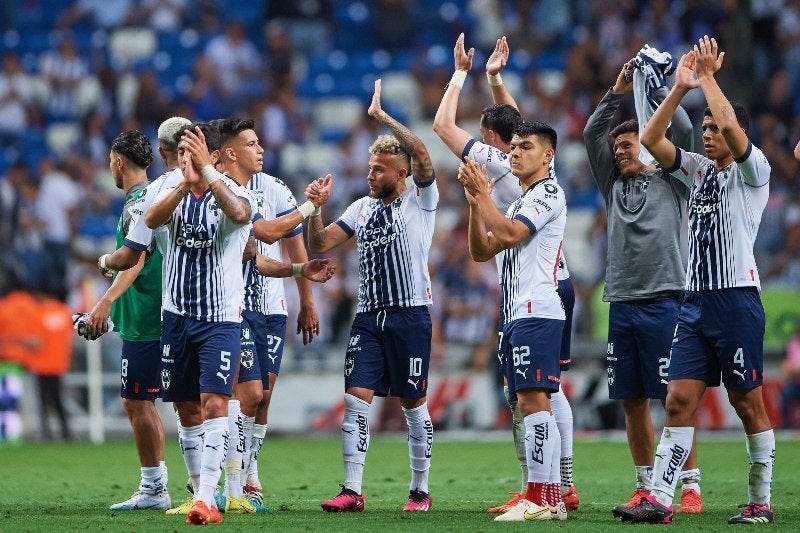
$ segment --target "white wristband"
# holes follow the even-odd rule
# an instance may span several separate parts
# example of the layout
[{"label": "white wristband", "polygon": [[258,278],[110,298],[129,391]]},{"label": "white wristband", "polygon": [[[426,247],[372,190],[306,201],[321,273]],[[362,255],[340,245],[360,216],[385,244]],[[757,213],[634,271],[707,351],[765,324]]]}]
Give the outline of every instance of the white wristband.
[{"label": "white wristband", "polygon": [[99,262],[98,260],[99,265],[102,270],[109,270],[106,265],[106,260],[110,254],[105,254],[101,256],[100,255]]},{"label": "white wristband", "polygon": [[448,85],[453,85],[462,88],[466,78],[468,72],[461,70],[456,70],[453,74],[450,81]]},{"label": "white wristband", "polygon": [[293,263],[292,266],[292,273],[293,277],[302,277],[303,275],[302,273],[303,263]]},{"label": "white wristband", "polygon": [[498,86],[503,84],[503,81],[501,77],[500,73],[494,75],[490,74],[487,71],[487,79],[490,86]]},{"label": "white wristband", "polygon": [[205,178],[206,182],[210,185],[214,182],[220,179],[220,173],[216,170],[212,164],[209,164],[202,168],[201,175]]},{"label": "white wristband", "polygon": [[302,214],[304,219],[312,215],[317,208],[311,201],[307,201],[298,207],[298,211]]},{"label": "white wristband", "polygon": [[311,212],[311,216],[320,216],[321,214],[321,207],[316,207],[312,213]]}]

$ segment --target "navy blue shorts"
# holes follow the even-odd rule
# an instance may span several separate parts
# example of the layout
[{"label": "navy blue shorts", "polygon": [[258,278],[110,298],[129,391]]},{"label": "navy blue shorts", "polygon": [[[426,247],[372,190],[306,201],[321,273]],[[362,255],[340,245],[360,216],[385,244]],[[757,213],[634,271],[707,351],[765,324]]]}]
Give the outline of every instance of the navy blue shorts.
[{"label": "navy blue shorts", "polygon": [[732,288],[707,291],[687,291],[680,308],[672,349],[669,379],[690,379],[703,381],[710,386],[718,386],[721,380],[728,389],[751,389],[761,385],[763,378],[763,344],[765,325],[765,315],[758,290],[754,288]]},{"label": "navy blue shorts", "polygon": [[627,302],[611,302],[609,313],[609,327],[606,362],[609,398],[622,400],[648,398],[662,400],[666,398],[668,374],[670,365],[670,348],[675,329],[679,305],[677,297],[664,296],[650,299]]},{"label": "navy blue shorts", "polygon": [[161,350],[159,341],[134,341],[122,340],[121,369],[121,389],[120,396],[127,399],[140,400],[154,400],[161,397]]},{"label": "navy blue shorts", "polygon": [[390,395],[408,399],[418,399],[426,396],[430,356],[432,327],[428,306],[406,307],[393,307],[376,311],[356,314],[351,330],[346,353],[344,371],[346,390],[352,387],[370,388],[378,397]]},{"label": "navy blue shorts", "polygon": [[161,344],[162,350],[162,368],[161,375],[164,401],[171,402],[198,401],[201,393],[214,393],[230,396],[237,367],[239,363],[241,344],[241,325],[236,322],[203,322],[163,311]]},{"label": "navy blue shorts", "polygon": [[269,373],[279,374],[283,354],[287,317],[279,314],[269,315],[253,311],[243,311],[243,317],[247,319],[255,333],[256,351],[262,380],[263,390],[269,390]]},{"label": "navy blue shorts", "polygon": [[563,320],[539,318],[534,317],[515,320],[505,325],[503,333],[502,349],[506,356],[506,375],[512,399],[516,398],[516,392],[528,389],[543,389],[550,392],[558,392],[560,385],[560,350],[564,324]]},{"label": "navy blue shorts", "polygon": [[241,351],[239,367],[238,383],[243,383],[248,381],[261,380],[261,372],[258,359],[255,338],[256,332],[247,319],[243,315],[241,325]]},{"label": "navy blue shorts", "polygon": [[571,338],[573,314],[575,299],[574,287],[570,278],[558,281],[557,292],[562,302],[566,317],[562,334],[562,338],[560,354],[560,370],[563,371],[569,370],[571,362]]}]

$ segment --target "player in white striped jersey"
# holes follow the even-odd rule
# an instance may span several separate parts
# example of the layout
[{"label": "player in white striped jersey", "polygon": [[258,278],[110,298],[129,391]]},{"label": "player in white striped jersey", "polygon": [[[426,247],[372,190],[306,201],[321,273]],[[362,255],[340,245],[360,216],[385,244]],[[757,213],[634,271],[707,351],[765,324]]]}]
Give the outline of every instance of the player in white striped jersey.
[{"label": "player in white striped jersey", "polygon": [[145,223],[151,228],[167,225],[168,242],[165,252],[165,295],[162,328],[162,381],[165,401],[175,401],[182,426],[204,426],[199,486],[194,495],[194,502],[187,516],[187,523],[198,524],[221,522],[222,518],[215,504],[214,495],[228,443],[228,403],[240,354],[240,312],[245,290],[240,267],[251,227],[251,207],[254,203],[250,192],[213,168],[219,154],[219,131],[207,123],[182,128],[176,136],[183,181],[177,186],[163,191],[145,215]]},{"label": "player in white striped jersey", "polygon": [[[471,134],[457,125],[455,119],[462,84],[471,67],[475,49],[465,50],[463,32],[458,38],[454,47],[455,71],[442,99],[433,124],[434,130],[456,156],[463,160],[468,158],[487,167],[489,177],[495,180],[491,196],[499,210],[505,213],[509,205],[518,199],[522,192],[518,179],[511,172],[508,154],[514,128],[522,119],[515,101],[502,82],[500,72],[508,60],[509,50],[505,37],[497,40],[495,49],[487,61],[487,75],[495,104],[487,107],[482,112],[480,121],[481,141],[474,139]],[[551,395],[551,403],[562,438],[561,465],[563,498],[567,510],[577,510],[579,503],[572,476],[572,454],[573,414],[565,394],[561,390]],[[487,509],[492,513],[499,513],[511,508],[522,498],[527,486],[527,461],[524,445],[524,427],[516,398],[510,395],[507,382],[504,391],[512,416],[512,432],[521,470],[521,492],[512,492],[513,496],[507,503]],[[561,370],[569,369],[572,313],[574,305],[574,292],[563,253],[558,271],[559,292],[565,307],[566,319],[563,334],[561,356]],[[498,350],[498,368],[506,382],[506,356]],[[502,324],[498,325],[498,338],[502,337]],[[550,173],[555,180],[554,166],[551,162]],[[498,263],[498,281],[502,282],[501,271]]]},{"label": "player in white striped jersey", "polygon": [[431,284],[427,265],[439,195],[429,154],[422,141],[407,128],[383,111],[380,104],[380,80],[377,80],[368,114],[390,129],[393,136],[382,135],[371,145],[368,181],[370,194],[352,203],[337,221],[324,227],[320,216],[311,216],[309,227],[309,247],[313,253],[324,253],[355,236],[359,257],[359,286],[356,316],[352,326],[345,359],[345,410],[342,429],[345,481],[340,495],[321,503],[323,510],[332,512],[363,511],[365,498],[361,490],[364,464],[369,443],[368,413],[373,396],[399,396],[408,426],[409,457],[412,474],[409,497],[403,511],[427,511],[431,504],[428,481],[433,438],[433,427],[426,401],[432,329],[428,306],[432,303]]},{"label": "player in white striped jersey", "polygon": [[[716,41],[705,35],[692,50],[681,58],[673,88],[648,123],[641,140],[665,170],[690,187],[689,214],[690,248],[685,295],[681,305],[672,346],[666,407],[667,419],[656,453],[652,493],[622,519],[639,522],[670,522],[672,515],[671,504],[676,484],[692,443],[694,417],[706,388],[724,383],[731,403],[743,423],[750,466],[747,503],[743,512],[730,518],[729,523],[770,523],[774,520],[770,499],[775,440],[762,398],[764,312],[759,295],[760,285],[753,253],[753,245],[769,192],[770,166],[764,155],[748,138],[749,119],[743,106],[728,101],[713,75],[722,67],[724,53],[719,53]],[[679,103],[688,91],[699,86],[709,103],[702,122],[703,142],[707,157],[678,149],[666,138],[666,129]]]},{"label": "player in white striped jersey", "polygon": [[548,124],[523,122],[515,129],[510,145],[511,169],[521,182],[523,195],[511,205],[504,216],[497,208],[490,196],[491,185],[486,167],[468,159],[460,166],[459,177],[470,205],[469,236],[470,255],[477,261],[486,261],[496,256],[502,267],[503,310],[504,324],[502,347],[513,363],[513,374],[508,375],[511,392],[515,393],[524,420],[526,456],[532,459],[528,461],[528,481],[524,498],[495,520],[502,521],[547,520],[567,514],[553,511],[561,502],[559,462],[560,454],[560,436],[551,411],[549,393],[557,391],[560,385],[560,350],[565,314],[559,294],[556,273],[560,259],[566,216],[566,203],[563,191],[550,175],[549,167],[554,157],[557,139],[556,133]]},{"label": "player in white striped jersey", "polygon": [[[229,446],[225,467],[226,476],[225,489],[227,511],[241,512],[268,511],[263,505],[263,496],[255,467],[251,476],[246,476],[253,454],[257,458],[266,429],[267,406],[279,370],[285,335],[286,311],[282,277],[295,275],[301,295],[301,309],[298,330],[304,332],[304,342],[308,342],[318,330],[319,324],[313,303],[309,280],[328,281],[335,271],[327,259],[308,261],[302,234],[303,215],[289,189],[278,179],[260,172],[263,164],[263,151],[251,120],[231,118],[215,121],[221,136],[220,168],[240,185],[248,187],[254,194],[253,226],[257,244],[257,255],[242,265],[245,282],[245,295],[242,314],[242,359],[229,408],[229,431],[238,437],[235,446]],[[279,244],[271,237],[282,232],[292,261],[297,261],[294,265],[283,263]],[[316,203],[303,207],[314,209],[326,200],[331,180],[328,176],[323,196],[313,198]],[[255,349],[245,350],[246,342]],[[250,441],[256,444],[251,453]]]}]

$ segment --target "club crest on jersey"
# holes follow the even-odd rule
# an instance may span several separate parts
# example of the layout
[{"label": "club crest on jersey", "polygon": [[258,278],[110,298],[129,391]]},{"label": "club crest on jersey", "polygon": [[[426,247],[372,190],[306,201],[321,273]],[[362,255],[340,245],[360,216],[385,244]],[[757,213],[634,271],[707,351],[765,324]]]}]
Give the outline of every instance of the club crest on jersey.
[{"label": "club crest on jersey", "polygon": [[613,387],[615,383],[615,372],[614,368],[608,367],[607,370],[607,379],[608,385],[609,387]]},{"label": "club crest on jersey", "polygon": [[246,349],[248,350],[242,350],[241,355],[241,359],[240,364],[244,369],[249,370],[253,367],[254,363],[254,355],[252,350]]},{"label": "club crest on jersey", "polygon": [[344,376],[350,376],[353,370],[354,370],[355,362],[355,358],[351,356],[349,356],[345,358]]},{"label": "club crest on jersey", "polygon": [[171,383],[171,374],[170,370],[166,369],[162,369],[161,375],[161,379],[162,385],[163,390],[169,390]]}]

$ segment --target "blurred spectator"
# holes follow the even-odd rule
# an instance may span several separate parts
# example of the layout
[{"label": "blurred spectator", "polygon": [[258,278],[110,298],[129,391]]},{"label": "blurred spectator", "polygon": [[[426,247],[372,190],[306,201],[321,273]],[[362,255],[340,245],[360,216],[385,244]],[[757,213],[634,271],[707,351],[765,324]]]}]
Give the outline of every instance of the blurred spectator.
[{"label": "blurred spectator", "polygon": [[67,29],[77,22],[86,18],[94,28],[109,30],[124,25],[128,22],[133,6],[132,0],[77,0],[66,9],[59,18],[56,24],[56,29]]},{"label": "blurred spectator", "polygon": [[255,46],[247,37],[244,24],[238,21],[230,21],[225,26],[223,34],[212,38],[208,43],[204,52],[205,57],[211,62],[227,105],[224,114],[227,114],[241,104],[261,70],[262,66],[261,58]]},{"label": "blurred spectator", "polygon": [[33,84],[30,77],[22,68],[17,55],[12,52],[6,52],[3,57],[0,75],[0,146],[7,147],[12,145],[17,147],[21,136],[29,126],[29,118],[35,115],[36,102],[34,100]]},{"label": "blurred spectator", "polygon": [[289,143],[301,143],[305,142],[306,121],[292,86],[284,85],[276,90],[273,97],[268,100],[259,117],[260,136],[264,153],[264,164],[268,170],[278,174],[282,174],[279,164],[282,150]]},{"label": "blurred spectator", "polygon": [[40,164],[41,183],[36,202],[35,216],[43,223],[42,232],[49,293],[63,302],[66,297],[66,278],[67,266],[70,256],[70,248],[77,224],[77,209],[81,201],[80,190],[75,181],[56,165],[51,158],[44,158]]},{"label": "blurred spectator", "polygon": [[267,26],[275,24],[285,29],[288,37],[294,49],[304,54],[321,53],[329,51],[331,47],[332,21],[331,0],[301,0],[292,2],[268,2],[264,16]]},{"label": "blurred spectator", "polygon": [[[155,129],[159,124],[172,115],[172,97],[160,83],[157,74],[154,70],[147,70],[138,77],[138,88],[134,104],[134,116],[144,130]],[[108,160],[108,150],[106,149],[105,159]]]},{"label": "blurred spectator", "polygon": [[224,116],[221,102],[223,97],[222,92],[217,83],[218,78],[213,65],[209,59],[201,54],[194,59],[192,83],[189,90],[185,97],[186,102],[191,110],[186,116],[190,116],[200,122],[207,121]]},{"label": "blurred spectator", "polygon": [[30,289],[41,285],[48,276],[47,263],[47,258],[44,248],[44,242],[42,230],[44,224],[37,212],[37,201],[39,190],[37,182],[29,176],[21,174],[18,186],[18,197],[14,212],[15,218],[12,245],[15,273],[25,288]]},{"label": "blurred spectator", "polygon": [[109,144],[104,133],[105,123],[101,115],[95,111],[91,111],[81,120],[82,131],[77,144],[67,156],[71,160],[77,158],[88,161],[93,168],[107,168],[108,164]]},{"label": "blurred spectator", "polygon": [[800,427],[800,417],[796,416],[800,408],[800,321],[798,321],[794,334],[787,343],[785,357],[781,367],[785,381],[781,399],[782,424],[784,429],[792,429]]},{"label": "blurred spectator", "polygon": [[46,110],[54,119],[73,119],[78,117],[80,110],[77,95],[78,86],[89,74],[87,63],[79,54],[74,40],[69,37],[62,37],[56,49],[44,52],[40,59],[39,71],[49,87],[49,95]]},{"label": "blurred spectator", "polygon": [[416,26],[412,19],[410,0],[377,0],[374,7],[373,26],[373,31],[376,46],[391,51],[411,47],[414,42]]},{"label": "blurred spectator", "polygon": [[189,6],[187,0],[142,0],[141,5],[138,9],[133,12],[138,22],[159,32],[175,32],[179,31],[183,28],[187,10]]},{"label": "blurred spectator", "polygon": [[296,51],[289,39],[285,28],[281,26],[275,21],[266,25],[265,30],[265,42],[264,55],[267,91],[273,91],[279,88],[293,83],[292,67]]}]

